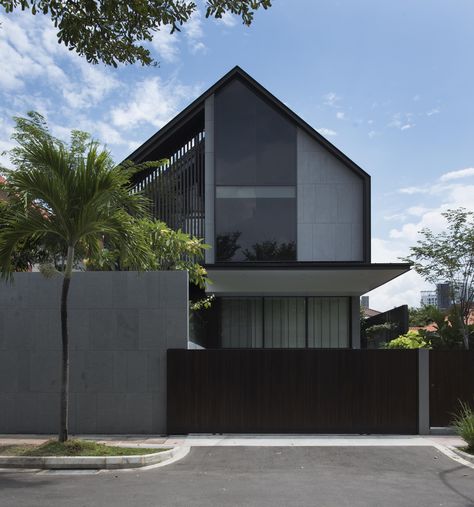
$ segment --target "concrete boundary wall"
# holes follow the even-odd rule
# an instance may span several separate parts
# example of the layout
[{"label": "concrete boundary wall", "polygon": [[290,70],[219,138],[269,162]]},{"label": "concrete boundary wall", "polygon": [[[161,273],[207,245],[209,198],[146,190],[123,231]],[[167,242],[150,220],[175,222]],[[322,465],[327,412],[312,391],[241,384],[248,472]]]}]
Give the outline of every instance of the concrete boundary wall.
[{"label": "concrete boundary wall", "polygon": [[[166,432],[166,349],[171,348],[188,348],[188,274],[183,271],[162,272],[95,272],[75,273],[71,284],[69,317],[71,353],[70,406],[70,431],[74,433],[112,433],[157,434]],[[0,283],[0,433],[53,433],[57,431],[59,416],[59,389],[61,345],[59,303],[60,299],[61,276],[46,280],[40,273],[20,273],[15,275],[13,283]]]}]

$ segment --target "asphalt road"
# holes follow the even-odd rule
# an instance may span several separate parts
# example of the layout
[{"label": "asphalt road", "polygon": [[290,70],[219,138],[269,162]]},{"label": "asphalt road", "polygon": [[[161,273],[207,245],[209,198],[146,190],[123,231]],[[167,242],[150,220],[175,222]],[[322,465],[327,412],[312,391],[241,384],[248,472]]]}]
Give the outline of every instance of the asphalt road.
[{"label": "asphalt road", "polygon": [[319,506],[330,507],[349,506],[354,507],[384,506],[430,507],[439,506],[474,506],[474,470],[459,465],[433,448],[427,447],[283,447],[203,447],[192,449],[186,458],[169,466],[147,471],[113,473],[109,472],[96,475],[37,475],[22,473],[0,473],[0,507],[87,507],[216,506]]}]

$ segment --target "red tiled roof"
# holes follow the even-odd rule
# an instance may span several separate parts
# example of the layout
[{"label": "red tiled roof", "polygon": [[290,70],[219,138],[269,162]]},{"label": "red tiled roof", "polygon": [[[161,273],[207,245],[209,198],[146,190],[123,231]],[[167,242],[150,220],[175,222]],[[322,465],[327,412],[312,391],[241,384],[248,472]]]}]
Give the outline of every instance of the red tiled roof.
[{"label": "red tiled roof", "polygon": [[382,312],[373,309],[367,308],[362,308],[363,313],[365,318],[374,317],[372,316],[378,315]]}]

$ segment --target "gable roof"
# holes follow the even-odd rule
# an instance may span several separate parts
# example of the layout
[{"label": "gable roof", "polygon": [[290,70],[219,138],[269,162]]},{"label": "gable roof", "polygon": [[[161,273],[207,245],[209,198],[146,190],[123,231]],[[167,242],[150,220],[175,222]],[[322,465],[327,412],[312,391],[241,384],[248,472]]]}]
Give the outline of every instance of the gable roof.
[{"label": "gable roof", "polygon": [[289,108],[281,101],[267,90],[240,67],[236,66],[226,74],[163,127],[146,141],[131,154],[127,158],[136,162],[140,162],[159,145],[166,142],[179,129],[184,129],[189,122],[191,127],[199,121],[198,118],[204,114],[204,104],[206,99],[222,88],[233,79],[239,79],[243,81],[259,94],[262,95],[281,112],[311,137],[319,143],[344,164],[355,172],[361,177],[365,179],[370,179],[369,174],[365,171],[319,133],[311,126]]}]

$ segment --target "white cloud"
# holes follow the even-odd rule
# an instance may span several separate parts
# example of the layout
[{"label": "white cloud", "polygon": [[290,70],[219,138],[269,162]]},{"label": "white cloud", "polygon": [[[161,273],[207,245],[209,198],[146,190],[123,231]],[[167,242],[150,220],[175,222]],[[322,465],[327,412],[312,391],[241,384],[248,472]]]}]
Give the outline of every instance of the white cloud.
[{"label": "white cloud", "polygon": [[164,28],[154,34],[152,42],[153,47],[159,55],[159,59],[161,59],[168,63],[174,62],[178,59],[179,53],[179,49],[178,45],[179,41],[179,32],[175,32],[172,34]]},{"label": "white cloud", "polygon": [[397,192],[408,195],[421,194],[440,195],[442,194],[453,195],[454,192],[461,192],[464,197],[464,189],[471,188],[465,184],[453,183],[449,183],[449,182],[474,176],[474,168],[467,168],[448,172],[441,175],[438,180],[431,184],[426,184],[422,186],[412,186],[401,188]]},{"label": "white cloud", "polygon": [[11,167],[10,160],[8,154],[3,152],[11,150],[14,146],[13,142],[10,139],[13,130],[13,126],[11,122],[4,119],[0,117],[0,165],[3,165],[5,167]]},{"label": "white cloud", "polygon": [[474,168],[466,168],[461,170],[451,171],[444,174],[440,177],[440,181],[449,181],[474,176]]},{"label": "white cloud", "polygon": [[416,194],[428,193],[429,190],[425,187],[421,187],[409,186],[411,187],[407,187],[399,189],[399,192],[405,194],[411,195]]},{"label": "white cloud", "polygon": [[52,41],[56,36],[51,22],[44,16],[0,16],[0,68],[9,70],[0,74],[0,88],[13,91],[24,86],[25,82],[37,79],[46,79],[51,85],[62,86],[67,80],[67,75],[53,57],[58,55],[70,60],[73,55],[63,46],[56,45],[52,51]]},{"label": "white cloud", "polygon": [[371,137],[371,139],[377,135],[377,132],[375,130],[371,130],[372,131],[369,131],[368,136],[370,139]]},{"label": "white cloud", "polygon": [[399,221],[407,219],[406,218],[406,214],[404,213],[392,213],[394,214],[388,214],[383,216],[384,220],[390,221],[395,220]]},{"label": "white cloud", "polygon": [[345,119],[345,113],[341,111],[340,111],[336,113],[336,118],[341,120],[344,119]]},{"label": "white cloud", "polygon": [[222,23],[226,26],[231,28],[232,27],[236,26],[238,22],[238,17],[227,11],[223,13],[222,18],[215,20],[218,22]]},{"label": "white cloud", "polygon": [[414,216],[420,216],[429,211],[429,208],[428,208],[421,206],[414,206],[409,208],[408,207],[407,213]]},{"label": "white cloud", "polygon": [[317,129],[317,132],[326,137],[333,137],[337,135],[337,134],[338,133],[333,130],[326,128],[321,128]]},{"label": "white cloud", "polygon": [[188,102],[196,96],[199,91],[199,87],[184,85],[175,78],[165,82],[159,77],[152,77],[136,83],[131,97],[128,103],[122,106],[117,107],[111,111],[112,122],[116,127],[125,128],[132,128],[142,123],[148,123],[158,128],[160,128],[170,120],[179,110],[182,106],[184,102]]},{"label": "white cloud", "polygon": [[393,128],[400,129],[398,130],[404,131],[413,128],[415,125],[411,120],[414,114],[409,112],[407,113],[402,113],[398,112],[393,114],[391,120],[387,126]]},{"label": "white cloud", "polygon": [[189,49],[193,55],[199,52],[204,52],[208,49],[202,40],[204,35],[202,25],[202,16],[199,10],[195,10],[188,22],[184,25],[182,29],[185,36],[188,42]]},{"label": "white cloud", "polygon": [[432,109],[428,111],[427,111],[426,115],[429,116],[435,115],[440,113],[440,109],[438,108],[434,108]]},{"label": "white cloud", "polygon": [[124,138],[117,130],[108,123],[102,121],[95,124],[95,130],[98,134],[100,141],[108,145],[128,145],[129,141]]},{"label": "white cloud", "polygon": [[17,99],[17,90],[35,82],[37,90],[39,85],[46,85],[56,92],[62,93],[68,105],[74,108],[80,108],[89,107],[96,104],[108,93],[117,86],[117,82],[110,71],[106,72],[99,67],[88,64],[85,60],[58,43],[55,29],[48,18],[43,16],[0,16],[0,68],[9,70],[0,74],[0,90],[15,92],[12,98]]},{"label": "white cloud", "polygon": [[81,75],[81,79],[76,81],[68,82],[63,91],[63,95],[69,105],[74,108],[87,108],[95,105],[103,99],[106,95],[119,86],[119,82],[110,72],[106,72],[97,67],[87,63],[85,60],[81,60],[76,63],[80,70]]},{"label": "white cloud", "polygon": [[32,78],[44,73],[43,67],[30,57],[31,49],[26,33],[18,24],[0,15],[0,68],[3,70],[0,73],[0,89],[15,91],[24,86],[24,79],[28,78]]},{"label": "white cloud", "polygon": [[201,41],[197,42],[193,43],[195,44],[190,45],[190,50],[192,54],[195,54],[200,52],[205,53],[207,50],[207,46]]},{"label": "white cloud", "polygon": [[330,92],[323,96],[324,102],[324,104],[333,107],[337,107],[338,103],[341,99],[335,92]]}]

